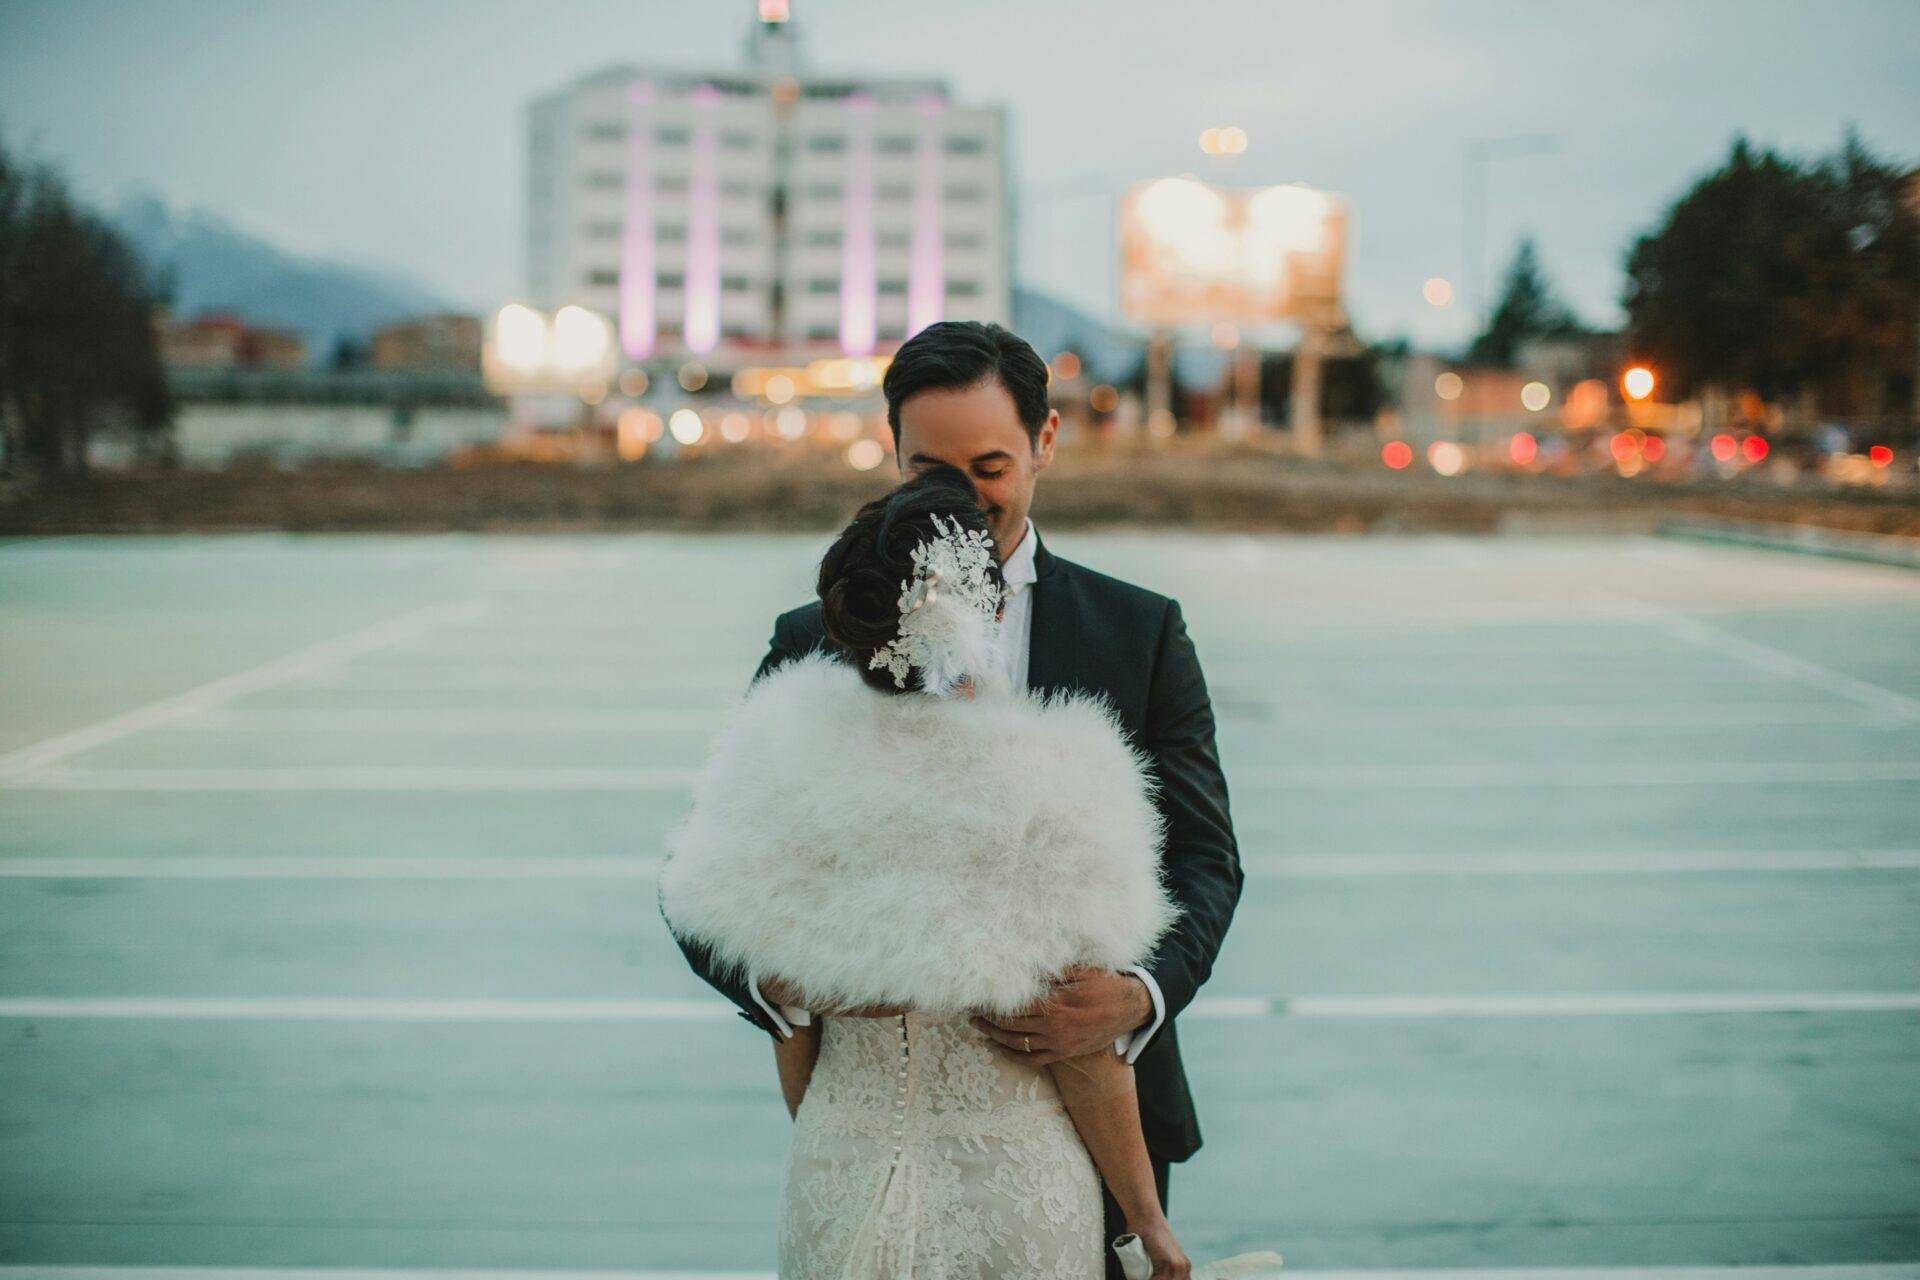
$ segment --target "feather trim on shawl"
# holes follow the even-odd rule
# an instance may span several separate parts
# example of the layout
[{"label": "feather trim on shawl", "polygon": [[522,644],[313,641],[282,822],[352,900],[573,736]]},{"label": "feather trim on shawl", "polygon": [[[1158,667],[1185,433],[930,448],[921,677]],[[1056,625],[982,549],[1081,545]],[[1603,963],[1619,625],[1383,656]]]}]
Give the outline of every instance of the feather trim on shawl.
[{"label": "feather trim on shawl", "polygon": [[1045,995],[1049,982],[1077,963],[1112,968],[1143,962],[1179,913],[1160,876],[1163,819],[1153,804],[1146,756],[1128,744],[1107,702],[1093,695],[994,691],[973,699],[879,693],[839,658],[820,651],[790,662],[757,681],[727,716],[693,792],[692,808],[670,833],[659,883],[661,911],[676,934],[706,944],[723,974],[777,975],[800,988],[810,1008],[903,1004],[928,1013],[1014,1014]]}]

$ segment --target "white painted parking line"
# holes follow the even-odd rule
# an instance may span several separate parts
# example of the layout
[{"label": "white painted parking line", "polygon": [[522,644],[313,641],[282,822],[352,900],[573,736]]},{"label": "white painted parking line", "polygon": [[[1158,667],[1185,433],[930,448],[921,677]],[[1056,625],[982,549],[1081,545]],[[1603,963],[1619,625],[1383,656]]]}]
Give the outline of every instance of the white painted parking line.
[{"label": "white painted parking line", "polygon": [[1877,713],[1896,715],[1908,721],[1920,721],[1920,700],[1848,675],[1781,650],[1748,639],[1687,614],[1618,592],[1598,591],[1591,598],[1592,607],[1602,615],[1646,622],[1701,648],[1724,653],[1762,672],[1813,687],[1867,707]]},{"label": "white painted parking line", "polygon": [[[1243,870],[1252,878],[1304,879],[1415,876],[1533,877],[1537,876],[1726,873],[1780,873],[1920,870],[1920,849],[1864,849],[1854,850],[1432,854],[1251,854],[1243,857]],[[212,856],[0,856],[0,878],[106,879],[525,880],[650,880],[658,873],[658,858],[567,856]]]},{"label": "white painted parking line", "polygon": [[[0,1018],[53,1020],[108,1019],[209,1021],[214,1020],[548,1023],[554,1022],[627,1023],[706,1021],[730,1016],[735,1011],[720,1000],[271,997],[13,997],[0,998]],[[1197,998],[1182,1016],[1189,1019],[1236,1020],[1288,1017],[1324,1018],[1539,1017],[1737,1014],[1875,1013],[1920,1011],[1920,991],[1748,993],[1427,994],[1365,995],[1214,996]]]},{"label": "white painted parking line", "polygon": [[[462,1268],[356,1268],[3,1265],[0,1270],[3,1280],[777,1280],[772,1271],[569,1270],[565,1269],[513,1270]],[[1920,1263],[1785,1266],[1700,1266],[1537,1268],[1493,1267],[1473,1269],[1329,1270],[1287,1268],[1283,1271],[1247,1273],[1247,1279],[1301,1277],[1311,1280],[1920,1280]]]},{"label": "white painted parking line", "polygon": [[[1391,791],[1395,789],[1697,787],[1732,785],[1920,782],[1920,761],[1884,761],[1691,762],[1669,765],[1645,761],[1584,764],[1371,765],[1264,769],[1227,767],[1228,781],[1236,789]],[[369,766],[365,767],[44,769],[14,776],[0,775],[0,788],[18,790],[156,792],[234,791],[517,792],[674,792],[687,790],[697,774],[694,769],[642,769]]]},{"label": "white painted parking line", "polygon": [[423,607],[235,674],[227,676],[93,724],[0,756],[0,781],[15,778],[147,729],[177,722],[271,687],[310,677],[378,649],[453,621],[477,616],[485,607],[480,601],[470,600]]},{"label": "white painted parking line", "polygon": [[176,726],[175,730],[298,734],[339,732],[350,733],[589,733],[618,732],[641,734],[668,731],[711,731],[717,728],[726,707],[718,705],[706,710],[633,707],[616,708],[484,707],[425,709],[362,707],[220,708]]}]

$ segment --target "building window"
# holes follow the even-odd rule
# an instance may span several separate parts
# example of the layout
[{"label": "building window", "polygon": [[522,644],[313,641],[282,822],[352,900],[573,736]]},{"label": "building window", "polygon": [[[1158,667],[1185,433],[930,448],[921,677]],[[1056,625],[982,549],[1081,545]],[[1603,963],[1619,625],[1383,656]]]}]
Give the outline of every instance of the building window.
[{"label": "building window", "polygon": [[805,238],[805,243],[811,247],[837,247],[841,242],[842,237],[840,232],[830,229],[816,229],[808,232]]},{"label": "building window", "polygon": [[907,290],[907,282],[903,279],[883,279],[878,282],[878,292],[882,295],[904,295]]},{"label": "building window", "polygon": [[749,246],[756,243],[756,237],[753,231],[745,228],[728,227],[722,229],[721,237],[723,245],[736,246]]},{"label": "building window", "polygon": [[968,280],[955,280],[946,282],[946,293],[951,297],[977,297],[981,291],[979,282]]},{"label": "building window", "polygon": [[903,203],[911,200],[913,192],[911,184],[890,183],[878,185],[877,190],[877,196],[882,202]]},{"label": "building window", "polygon": [[807,195],[811,198],[820,199],[839,199],[843,193],[841,183],[833,182],[810,183],[806,190]]},{"label": "building window", "polygon": [[877,151],[883,154],[912,154],[916,148],[916,139],[911,135],[886,135],[877,139],[876,146]]},{"label": "building window", "polygon": [[663,243],[674,243],[685,242],[687,230],[684,224],[670,223],[664,223],[657,226],[655,234],[657,240]]},{"label": "building window", "polygon": [[983,238],[980,234],[972,232],[950,232],[945,237],[945,246],[950,249],[973,249],[980,248],[983,243]]},{"label": "building window", "polygon": [[720,185],[720,191],[723,196],[730,197],[751,197],[755,192],[755,185],[751,181],[743,179],[731,179],[723,181]]},{"label": "building window", "polygon": [[753,287],[748,277],[735,275],[729,275],[722,278],[722,290],[728,292],[746,292]]},{"label": "building window", "polygon": [[910,237],[908,233],[903,231],[882,231],[877,233],[876,240],[878,247],[884,249],[904,249],[909,247]]},{"label": "building window", "polygon": [[807,328],[806,333],[807,340],[832,340],[839,338],[839,328],[835,325],[812,325]]},{"label": "building window", "polygon": [[949,154],[960,155],[982,154],[986,150],[985,138],[969,135],[952,135],[945,140],[945,149]]},{"label": "building window", "polygon": [[814,294],[828,294],[837,293],[841,284],[837,278],[825,277],[815,277],[808,280],[807,285],[808,292]]},{"label": "building window", "polygon": [[658,286],[663,289],[677,289],[684,286],[684,275],[680,273],[661,273],[658,277]]},{"label": "building window", "polygon": [[667,126],[656,129],[655,139],[658,144],[666,146],[685,146],[691,141],[691,132],[688,128],[673,126]]},{"label": "building window", "polygon": [[974,203],[984,199],[984,188],[974,184],[948,184],[945,189],[945,198],[949,201],[960,203]]},{"label": "building window", "polygon": [[586,188],[598,190],[619,189],[625,184],[622,175],[616,171],[590,171],[583,175],[582,183]]},{"label": "building window", "polygon": [[807,150],[817,153],[839,153],[845,150],[845,138],[841,135],[822,135],[810,135],[806,142]]},{"label": "building window", "polygon": [[747,132],[735,130],[723,131],[720,137],[720,144],[723,149],[731,151],[743,151],[755,149],[756,141],[755,136]]},{"label": "building window", "polygon": [[619,238],[621,231],[621,224],[613,221],[600,221],[587,224],[586,233],[588,238],[598,240],[609,240]]},{"label": "building window", "polygon": [[588,271],[585,282],[590,286],[597,287],[616,286],[619,282],[619,276],[616,270],[601,270]]},{"label": "building window", "polygon": [[677,194],[686,192],[690,181],[685,174],[661,174],[656,179],[656,190],[663,194]]},{"label": "building window", "polygon": [[585,125],[582,131],[588,139],[604,141],[618,141],[626,137],[626,126],[617,122],[596,122]]}]

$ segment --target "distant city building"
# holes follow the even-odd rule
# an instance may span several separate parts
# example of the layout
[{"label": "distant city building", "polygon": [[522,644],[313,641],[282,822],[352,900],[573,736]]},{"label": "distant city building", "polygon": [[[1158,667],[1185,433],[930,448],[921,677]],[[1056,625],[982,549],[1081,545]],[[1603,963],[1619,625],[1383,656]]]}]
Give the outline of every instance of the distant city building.
[{"label": "distant city building", "polygon": [[403,321],[383,327],[374,333],[370,341],[369,364],[375,369],[477,374],[481,368],[483,325],[479,317],[456,314],[444,314]]},{"label": "distant city building", "polygon": [[177,321],[163,314],[155,319],[163,365],[173,369],[220,369],[249,368],[289,370],[301,368],[306,362],[307,350],[305,340],[295,331],[252,326],[236,315],[209,312],[189,321]]},{"label": "distant city building", "polygon": [[791,358],[883,355],[926,324],[945,318],[1011,321],[1012,248],[1006,116],[1000,107],[956,104],[945,80],[820,75],[804,69],[784,4],[763,0],[749,36],[745,68],[702,72],[621,66],[594,73],[531,103],[528,114],[527,246],[531,305],[549,310],[579,304],[610,319],[626,362],[693,357],[718,364],[751,362],[778,351]]}]

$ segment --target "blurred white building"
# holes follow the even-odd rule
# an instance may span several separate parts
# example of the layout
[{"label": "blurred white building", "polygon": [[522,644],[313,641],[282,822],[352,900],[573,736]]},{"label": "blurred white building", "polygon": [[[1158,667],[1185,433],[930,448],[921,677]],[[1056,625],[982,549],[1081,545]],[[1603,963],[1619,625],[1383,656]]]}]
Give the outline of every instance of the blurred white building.
[{"label": "blurred white building", "polygon": [[957,104],[944,81],[815,75],[803,67],[783,0],[760,0],[742,70],[700,72],[621,66],[593,73],[530,104],[527,224],[530,304],[549,311],[574,303],[611,319],[626,363],[696,357],[711,364],[885,354],[918,329],[941,318],[1011,321],[1013,250],[1004,110]]}]

